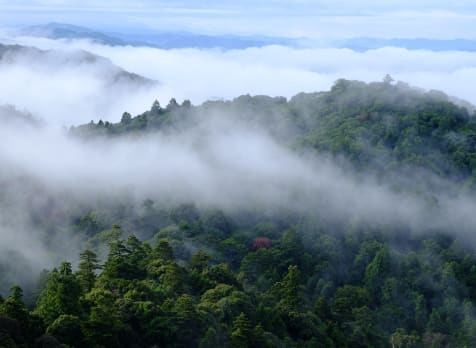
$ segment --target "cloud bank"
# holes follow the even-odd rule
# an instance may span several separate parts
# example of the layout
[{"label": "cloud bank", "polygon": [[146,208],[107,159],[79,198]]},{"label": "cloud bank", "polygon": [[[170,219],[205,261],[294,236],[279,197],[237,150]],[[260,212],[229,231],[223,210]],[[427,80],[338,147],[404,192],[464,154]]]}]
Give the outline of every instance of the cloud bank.
[{"label": "cloud bank", "polygon": [[114,47],[98,45],[85,41],[68,41],[31,38],[18,38],[15,42],[44,49],[53,49],[65,51],[85,50],[109,59],[121,68],[161,82],[159,86],[144,91],[124,86],[108,86],[100,79],[104,67],[100,65],[87,67],[70,65],[59,70],[54,59],[35,65],[12,62],[0,65],[3,82],[0,86],[0,104],[13,104],[21,109],[25,109],[52,123],[59,125],[69,125],[88,122],[92,119],[119,120],[124,110],[136,114],[149,108],[153,100],[158,99],[164,106],[172,96],[179,100],[188,99],[197,104],[209,99],[230,99],[243,94],[281,96],[290,97],[300,92],[311,92],[329,89],[337,79],[342,78],[370,81],[380,80],[388,73],[398,80],[426,89],[436,89],[476,104],[476,98],[470,86],[476,77],[476,53],[454,51],[436,52],[388,47],[364,52],[357,52],[347,49],[322,48],[304,49],[276,46],[227,51],[186,49],[176,50],[164,50],[141,47]]}]

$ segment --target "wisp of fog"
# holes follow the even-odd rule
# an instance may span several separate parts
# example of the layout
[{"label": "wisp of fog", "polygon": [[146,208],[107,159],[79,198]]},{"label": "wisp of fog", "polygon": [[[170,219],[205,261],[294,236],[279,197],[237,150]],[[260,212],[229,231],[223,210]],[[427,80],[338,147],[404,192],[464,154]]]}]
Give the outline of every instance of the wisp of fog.
[{"label": "wisp of fog", "polygon": [[[379,225],[402,225],[415,232],[442,229],[454,230],[459,236],[472,243],[476,242],[468,233],[476,227],[474,212],[476,201],[468,195],[434,191],[430,205],[426,196],[391,190],[391,182],[380,183],[370,175],[364,178],[344,169],[329,158],[308,154],[299,154],[279,144],[263,130],[252,128],[226,115],[211,115],[205,120],[201,120],[192,127],[167,133],[158,132],[134,138],[100,139],[85,141],[55,127],[31,127],[6,123],[0,131],[0,160],[2,167],[0,177],[2,208],[0,215],[0,238],[5,241],[0,248],[0,254],[6,256],[12,253],[19,255],[36,271],[38,267],[52,266],[59,259],[73,255],[81,248],[81,240],[66,228],[52,235],[44,224],[49,220],[67,219],[85,207],[92,209],[127,201],[138,207],[146,199],[153,199],[157,204],[170,205],[191,201],[201,207],[218,207],[229,213],[256,209],[271,212],[278,212],[285,209],[301,214],[317,214],[336,221],[353,219]],[[415,177],[410,180],[426,180]]]}]

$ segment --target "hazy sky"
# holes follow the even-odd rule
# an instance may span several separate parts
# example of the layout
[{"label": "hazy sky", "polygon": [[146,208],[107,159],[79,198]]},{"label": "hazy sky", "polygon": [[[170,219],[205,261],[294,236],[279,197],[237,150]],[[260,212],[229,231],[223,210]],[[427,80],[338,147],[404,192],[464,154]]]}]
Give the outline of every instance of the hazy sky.
[{"label": "hazy sky", "polygon": [[310,0],[297,0],[223,1],[213,0],[196,2],[191,0],[175,1],[140,0],[136,1],[114,0],[103,1],[94,0],[38,0],[20,1],[0,0],[0,22],[4,26],[18,26],[56,21],[92,26],[99,29],[118,30],[129,30],[133,28],[139,30],[183,30],[219,34],[232,33],[237,34],[291,36],[302,36],[318,38],[326,38],[362,36],[398,37],[455,38],[474,38],[476,30],[476,1],[442,1],[438,0],[402,1],[390,1]]}]

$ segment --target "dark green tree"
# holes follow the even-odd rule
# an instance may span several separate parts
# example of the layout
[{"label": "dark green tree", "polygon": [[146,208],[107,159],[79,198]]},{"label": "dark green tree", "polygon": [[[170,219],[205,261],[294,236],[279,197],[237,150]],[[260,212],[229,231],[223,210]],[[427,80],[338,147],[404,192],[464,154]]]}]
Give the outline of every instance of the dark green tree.
[{"label": "dark green tree", "polygon": [[77,271],[77,275],[81,286],[84,293],[91,291],[94,285],[96,278],[96,271],[100,269],[99,262],[97,256],[93,251],[88,249],[81,253],[80,256],[79,270]]},{"label": "dark green tree", "polygon": [[230,336],[230,346],[234,348],[246,348],[250,347],[251,335],[252,331],[251,328],[251,324],[248,319],[245,313],[242,312],[234,321]]},{"label": "dark green tree", "polygon": [[45,322],[48,325],[52,324],[60,315],[68,314],[77,316],[81,315],[81,307],[80,303],[81,287],[79,279],[73,274],[71,264],[67,262],[63,262],[58,269],[54,269],[51,273],[45,288],[39,297],[36,312]]}]

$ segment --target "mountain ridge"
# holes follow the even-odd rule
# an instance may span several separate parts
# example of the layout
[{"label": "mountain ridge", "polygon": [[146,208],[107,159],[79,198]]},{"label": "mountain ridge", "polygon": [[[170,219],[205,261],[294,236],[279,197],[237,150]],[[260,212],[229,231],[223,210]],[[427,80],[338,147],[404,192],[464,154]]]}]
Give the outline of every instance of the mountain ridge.
[{"label": "mountain ridge", "polygon": [[104,70],[108,72],[107,76],[110,83],[121,81],[133,83],[137,86],[150,86],[158,83],[158,82],[142,76],[138,74],[127,71],[114,64],[109,59],[89,52],[84,50],[67,51],[55,50],[43,50],[30,46],[4,44],[0,43],[0,64],[18,63],[25,64],[31,64],[49,66],[51,61],[56,62],[56,68],[70,65],[71,66],[101,64],[108,68]]},{"label": "mountain ridge", "polygon": [[101,44],[112,46],[143,46],[164,49],[198,48],[202,49],[219,48],[227,50],[234,49],[243,49],[257,47],[263,47],[271,45],[278,45],[295,48],[346,48],[357,52],[361,52],[388,47],[394,47],[412,50],[427,50],[436,52],[453,51],[476,52],[476,40],[459,38],[451,39],[417,38],[397,38],[359,37],[333,40],[325,42],[320,40],[303,37],[297,38],[262,36],[212,35],[181,31],[166,31],[130,32],[126,33],[114,31],[102,31],[65,23],[52,22],[46,24],[34,25],[20,29],[18,34],[28,36],[56,39],[86,39]]},{"label": "mountain ridge", "polygon": [[52,22],[44,25],[37,25],[24,28],[19,31],[20,35],[43,37],[53,39],[87,39],[100,44],[115,46],[142,46],[165,49],[196,48],[202,48],[242,49],[254,47],[261,47],[271,45],[284,45],[288,46],[298,44],[295,40],[291,39],[274,37],[258,36],[214,35],[197,34],[184,31],[137,33],[104,32],[79,26],[69,24]]},{"label": "mountain ridge", "polygon": [[220,114],[233,121],[242,122],[265,130],[280,142],[285,143],[292,147],[306,148],[335,157],[344,156],[359,169],[372,168],[382,174],[406,166],[423,168],[438,176],[475,183],[476,162],[473,158],[476,151],[476,115],[473,108],[466,108],[464,103],[459,105],[442,92],[415,89],[404,83],[377,82],[367,83],[342,79],[337,81],[329,92],[301,93],[291,98],[243,95],[230,101],[209,101],[194,107],[187,100],[180,105],[173,98],[164,109],[155,101],[151,109],[134,117],[126,112],[119,123],[101,122],[72,127],[72,133],[87,136],[119,136],[125,134],[141,134],[170,129],[193,128],[196,123],[207,119],[209,114]]}]

